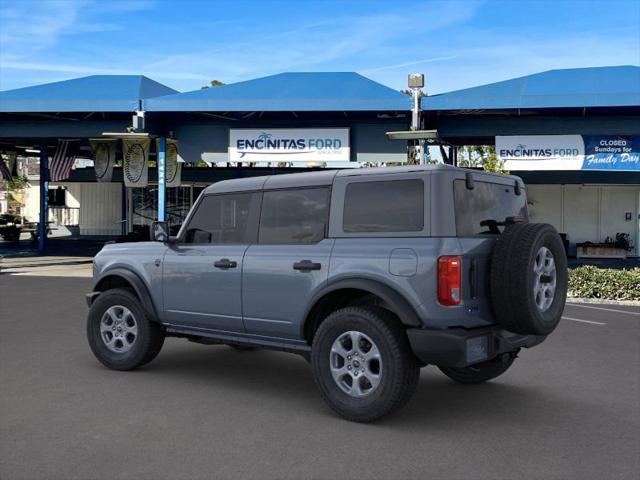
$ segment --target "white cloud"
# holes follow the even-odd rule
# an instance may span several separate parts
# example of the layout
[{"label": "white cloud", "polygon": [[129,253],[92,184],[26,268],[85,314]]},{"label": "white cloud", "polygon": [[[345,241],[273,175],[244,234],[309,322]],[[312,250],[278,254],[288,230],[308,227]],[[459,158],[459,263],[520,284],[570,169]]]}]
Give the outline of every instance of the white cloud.
[{"label": "white cloud", "polygon": [[[97,67],[82,65],[75,65],[48,63],[12,61],[3,62],[2,67],[8,69],[68,73],[74,73],[88,75],[137,75],[141,74],[140,70],[133,70],[126,68],[119,68]],[[209,79],[205,75],[182,72],[153,71],[144,72],[152,76],[162,76],[173,79],[202,81]]]},{"label": "white cloud", "polygon": [[476,35],[478,46],[461,49],[453,48],[447,51],[457,55],[465,61],[456,62],[455,69],[435,64],[427,70],[427,91],[431,94],[471,87],[541,72],[546,70],[617,65],[640,64],[640,27],[636,32],[616,37],[595,32],[588,36],[561,33],[543,38],[521,38],[488,32],[484,35]]},{"label": "white cloud", "polygon": [[390,70],[394,70],[408,67],[413,66],[421,65],[426,63],[430,63],[451,60],[459,57],[456,55],[447,55],[449,56],[444,56],[428,58],[419,60],[413,61],[397,64],[388,65],[362,70],[361,73],[368,74],[381,71]]},{"label": "white cloud", "polygon": [[[343,70],[376,71],[398,68],[403,65],[379,65],[379,58],[386,53],[387,45],[403,39],[417,43],[423,35],[469,20],[479,6],[478,2],[419,3],[411,12],[402,11],[354,16],[340,16],[324,21],[304,24],[292,29],[273,25],[274,33],[238,42],[225,41],[222,47],[208,45],[182,53],[157,58],[148,64],[149,68],[208,73],[210,78],[219,78],[227,83],[285,71],[318,70],[335,69],[335,65],[344,65]],[[410,65],[438,60],[437,57],[416,61],[410,61]],[[430,20],[412,22],[409,13],[414,18]],[[388,55],[395,56],[400,52],[392,51]]]},{"label": "white cloud", "polygon": [[0,32],[0,61],[5,57],[17,57],[28,58],[57,44],[61,37],[91,33],[121,30],[122,26],[115,23],[95,19],[104,17],[108,13],[123,13],[151,8],[153,4],[147,1],[106,1],[102,2],[95,0],[43,0],[36,2],[26,1],[11,3],[2,3],[0,9],[0,21],[2,25]]},{"label": "white cloud", "polygon": [[[356,16],[338,14],[327,19],[305,22],[309,17],[302,8],[282,21],[276,15],[266,21],[249,15],[236,19],[221,18],[207,22],[205,17],[193,20],[199,25],[181,25],[168,22],[161,30],[151,30],[143,12],[155,6],[149,1],[47,0],[39,3],[36,10],[31,2],[0,3],[0,90],[65,77],[95,74],[144,74],[182,90],[196,89],[215,78],[228,83],[286,71],[356,70],[397,89],[404,88],[408,70],[423,70],[427,76],[427,92],[435,93],[478,85],[555,68],[640,63],[640,32],[638,27],[614,25],[609,29],[571,29],[523,35],[507,34],[493,23],[472,22],[483,4],[477,2],[457,1],[416,3],[403,10],[392,2],[385,4],[377,3]],[[93,33],[115,31],[134,24],[141,24],[140,30],[128,30],[106,38]]]}]

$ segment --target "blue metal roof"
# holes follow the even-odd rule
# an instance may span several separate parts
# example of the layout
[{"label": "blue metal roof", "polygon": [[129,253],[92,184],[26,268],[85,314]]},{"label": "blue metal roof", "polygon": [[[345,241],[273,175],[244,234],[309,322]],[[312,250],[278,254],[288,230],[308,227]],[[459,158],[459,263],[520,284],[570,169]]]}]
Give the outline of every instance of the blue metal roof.
[{"label": "blue metal roof", "polygon": [[202,112],[264,111],[367,111],[410,110],[411,104],[410,97],[358,74],[353,72],[305,72],[301,73],[284,73],[222,86],[150,99],[144,102],[145,110],[171,112],[179,111]]},{"label": "blue metal roof", "polygon": [[137,110],[141,99],[177,93],[177,91],[144,76],[138,75],[93,75],[69,80],[4,91],[0,92],[0,112],[131,112]]},{"label": "blue metal roof", "polygon": [[613,66],[611,67],[600,67],[554,70],[476,87],[475,87],[422,98],[422,108],[427,111],[444,110],[518,109],[595,107],[640,106],[640,66]]}]

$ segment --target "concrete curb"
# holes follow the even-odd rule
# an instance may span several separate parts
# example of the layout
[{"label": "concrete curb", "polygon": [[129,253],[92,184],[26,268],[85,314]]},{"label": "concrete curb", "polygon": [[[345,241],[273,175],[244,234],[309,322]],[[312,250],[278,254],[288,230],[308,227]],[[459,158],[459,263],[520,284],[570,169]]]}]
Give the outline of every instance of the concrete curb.
[{"label": "concrete curb", "polygon": [[93,257],[46,257],[37,258],[30,257],[22,258],[18,257],[10,258],[4,258],[0,257],[0,266],[6,269],[13,268],[27,268],[53,266],[70,265],[91,263],[93,261]]},{"label": "concrete curb", "polygon": [[93,261],[89,260],[87,261],[76,261],[62,262],[40,263],[14,264],[6,264],[0,265],[0,269],[5,271],[9,270],[18,269],[23,269],[38,268],[54,266],[69,266],[89,264]]},{"label": "concrete curb", "polygon": [[633,306],[640,306],[640,301],[634,300],[614,300],[591,298],[567,297],[566,303],[580,303],[591,304],[610,305]]}]

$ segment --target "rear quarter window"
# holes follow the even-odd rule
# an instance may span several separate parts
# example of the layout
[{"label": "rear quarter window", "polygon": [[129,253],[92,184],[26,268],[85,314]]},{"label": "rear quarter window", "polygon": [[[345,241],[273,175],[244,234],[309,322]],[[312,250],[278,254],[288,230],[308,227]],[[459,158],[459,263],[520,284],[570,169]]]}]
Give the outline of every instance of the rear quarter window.
[{"label": "rear quarter window", "polygon": [[408,180],[392,180],[365,182],[354,182],[347,185],[345,193],[343,220],[343,232],[348,233],[401,232],[418,232],[424,230],[424,210],[425,206],[424,191],[424,182],[420,179],[410,179]]},{"label": "rear quarter window", "polygon": [[520,216],[527,219],[528,215],[526,200],[526,194],[516,195],[513,186],[494,183],[476,181],[472,190],[466,188],[465,180],[454,180],[454,203],[457,236],[472,236],[480,234],[489,233],[489,229],[479,224],[486,220],[494,220],[498,222],[504,222],[507,217],[514,216]]}]

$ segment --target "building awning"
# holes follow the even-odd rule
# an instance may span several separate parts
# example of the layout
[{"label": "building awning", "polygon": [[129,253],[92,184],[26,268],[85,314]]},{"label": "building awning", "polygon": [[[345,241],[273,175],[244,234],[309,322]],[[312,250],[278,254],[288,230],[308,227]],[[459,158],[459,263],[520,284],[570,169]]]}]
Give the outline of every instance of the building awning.
[{"label": "building awning", "polygon": [[554,70],[471,88],[425,97],[421,101],[422,109],[428,111],[460,110],[462,111],[483,110],[527,109],[640,106],[640,66],[613,66],[611,67],[600,67]]},{"label": "building awning", "polygon": [[398,91],[373,81],[354,72],[303,72],[301,73],[284,73],[222,86],[154,98],[144,101],[145,110],[152,112],[232,112],[278,111],[290,112],[319,111],[407,111],[411,109],[411,98]]},{"label": "building awning", "polygon": [[141,100],[162,95],[168,95],[177,93],[177,91],[142,75],[94,75],[85,77],[5,91],[0,92],[0,112],[9,113],[36,113],[85,112],[132,112],[139,109]]}]

